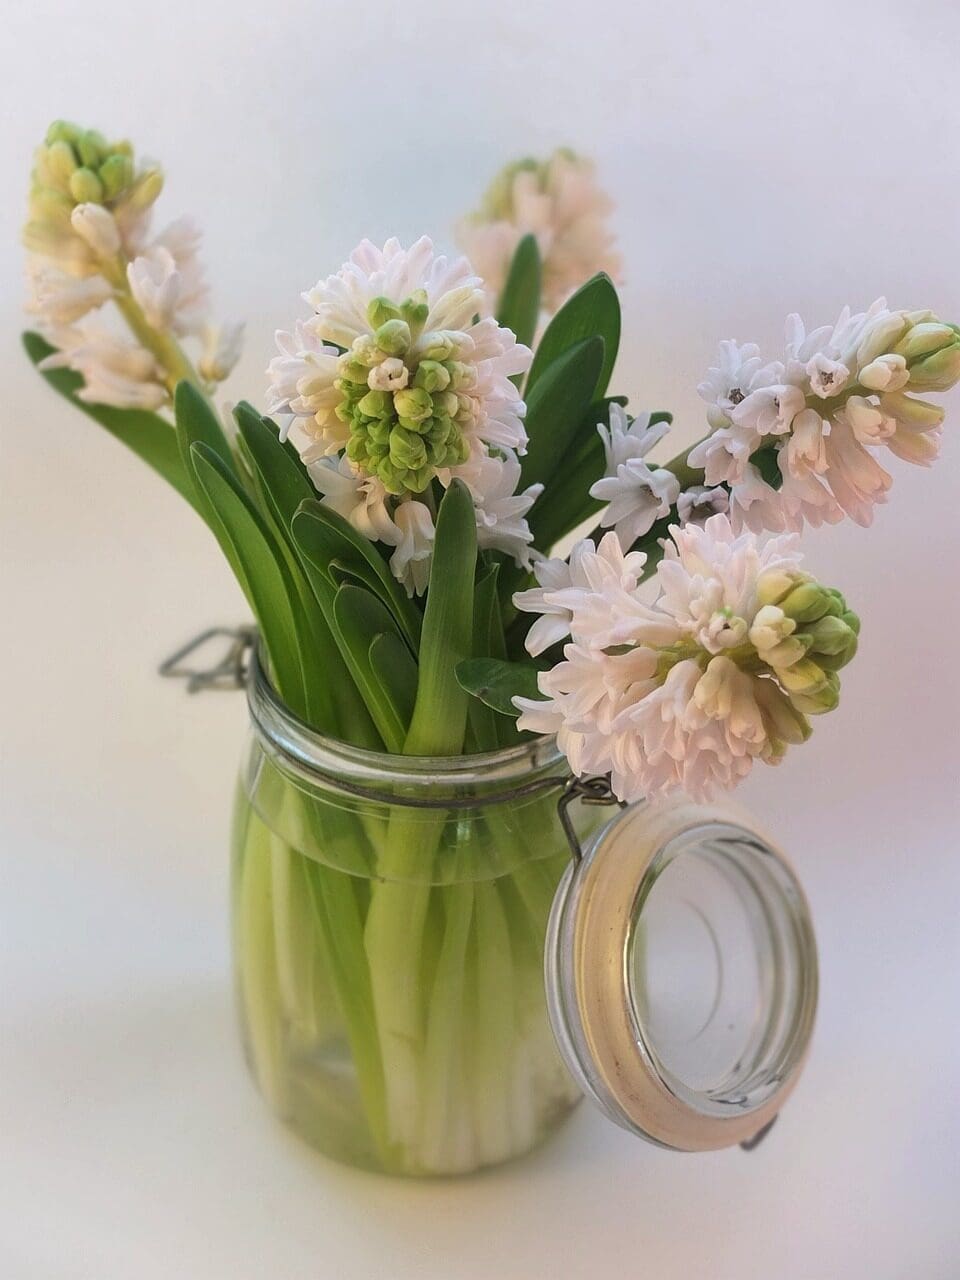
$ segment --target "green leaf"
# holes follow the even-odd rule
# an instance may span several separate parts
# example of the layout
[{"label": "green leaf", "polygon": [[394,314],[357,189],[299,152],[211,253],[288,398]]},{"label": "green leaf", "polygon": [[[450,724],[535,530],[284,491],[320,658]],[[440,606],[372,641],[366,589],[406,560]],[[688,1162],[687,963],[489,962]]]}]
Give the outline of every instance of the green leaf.
[{"label": "green leaf", "polygon": [[293,537],[302,554],[315,568],[332,582],[329,567],[334,560],[377,596],[391,613],[415,655],[418,650],[422,621],[419,611],[392,574],[387,563],[374,544],[362,535],[345,519],[329,507],[312,498],[302,502],[294,514],[292,524]]},{"label": "green leaf", "polygon": [[614,285],[607,275],[600,273],[584,284],[564,305],[551,320],[537,348],[526,383],[527,396],[559,357],[576,344],[587,338],[599,335],[604,341],[604,361],[595,390],[597,399],[605,395],[617,356],[621,329],[621,317],[619,301]]},{"label": "green leaf", "polygon": [[447,489],[439,508],[420,649],[419,678],[414,713],[404,746],[405,753],[419,755],[454,755],[462,749],[469,699],[455,677],[456,664],[470,656],[472,639],[474,580],[476,560],[476,520],[472,497],[466,485],[457,478]]},{"label": "green leaf", "polygon": [[388,690],[393,682],[389,674],[375,669],[371,657],[372,641],[378,634],[393,635],[402,643],[391,616],[379,599],[363,588],[347,584],[338,589],[334,598],[334,617],[342,654],[388,751],[398,753],[403,751],[407,725],[399,710],[398,699]]},{"label": "green leaf", "polygon": [[418,675],[417,665],[408,647],[396,631],[378,633],[371,642],[369,649],[369,660],[371,671],[380,682],[385,696],[390,699],[396,714],[406,730],[412,718],[415,700]]},{"label": "green leaf", "polygon": [[247,448],[253,464],[260,476],[265,497],[278,524],[289,535],[292,519],[302,501],[315,497],[315,491],[301,468],[297,466],[281,442],[277,428],[246,402],[240,402],[233,411],[241,437]]},{"label": "green leaf", "polygon": [[174,406],[178,439],[185,467],[190,468],[189,451],[194,443],[203,443],[218,456],[228,472],[236,476],[236,464],[233,454],[214,409],[197,387],[185,380],[177,384],[174,395]]},{"label": "green leaf", "polygon": [[194,476],[214,518],[211,525],[246,594],[267,649],[278,692],[299,715],[306,715],[300,646],[295,614],[298,597],[282,552],[268,526],[220,455],[207,442],[197,441],[191,445],[189,455]]},{"label": "green leaf", "polygon": [[539,671],[532,663],[508,662],[491,658],[471,658],[458,664],[456,668],[456,679],[464,690],[498,713],[515,718],[521,713],[512,703],[512,698],[516,696],[535,699],[544,697],[539,690],[537,682]]},{"label": "green leaf", "polygon": [[528,346],[532,344],[540,312],[542,271],[540,254],[535,236],[528,234],[521,239],[514,253],[508,275],[500,297],[497,318],[499,324],[513,332],[520,343]]},{"label": "green leaf", "polygon": [[[500,565],[493,562],[478,574],[475,588],[473,642],[473,653],[475,657],[505,658],[505,647],[497,593]],[[488,706],[473,698],[468,709],[469,722],[476,751],[496,750],[501,744],[500,728],[503,724]]]},{"label": "green leaf", "polygon": [[595,398],[595,391],[604,359],[605,344],[601,337],[593,336],[577,343],[560,356],[527,394],[526,427],[529,439],[527,453],[521,459],[521,485],[539,482],[548,485],[556,470],[566,468],[571,450],[576,447],[586,412]]},{"label": "green leaf", "polygon": [[[76,397],[83,384],[83,376],[69,369],[40,370],[45,381],[76,408],[98,423],[151,467],[169,483],[193,506],[201,512],[190,475],[184,466],[173,424],[155,413],[86,403]],[[35,366],[57,350],[37,334],[28,332],[22,336],[24,348]]]},{"label": "green leaf", "polygon": [[774,445],[760,448],[751,455],[749,461],[757,468],[765,482],[773,489],[779,490],[783,482],[783,475],[778,464],[779,447]]}]

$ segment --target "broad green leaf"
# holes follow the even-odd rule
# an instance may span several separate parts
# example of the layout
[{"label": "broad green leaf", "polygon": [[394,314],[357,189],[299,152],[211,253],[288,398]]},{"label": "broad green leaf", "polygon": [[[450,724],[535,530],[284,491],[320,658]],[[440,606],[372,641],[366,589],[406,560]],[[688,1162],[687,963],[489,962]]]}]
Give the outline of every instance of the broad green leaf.
[{"label": "broad green leaf", "polygon": [[[83,413],[97,422],[150,466],[178,491],[190,504],[203,513],[198,504],[193,484],[181,457],[173,424],[157,414],[143,410],[123,409],[87,403],[76,396],[83,385],[83,376],[69,369],[40,370],[41,375],[52,388]],[[37,334],[28,332],[23,335],[23,344],[31,361],[36,365],[57,350]]]},{"label": "broad green leaf", "polygon": [[527,452],[521,460],[521,486],[540,481],[549,487],[554,472],[567,468],[571,451],[577,446],[585,414],[595,399],[595,390],[604,358],[604,340],[595,336],[580,341],[564,352],[550,367],[527,394],[526,427],[529,439]]},{"label": "broad green leaf", "polygon": [[330,580],[329,565],[335,560],[378,597],[392,614],[415,655],[418,649],[422,622],[420,612],[391,573],[389,566],[375,545],[353,528],[351,524],[331,508],[312,498],[301,503],[292,520],[293,537],[302,553],[316,569]]},{"label": "broad green leaf", "polygon": [[539,250],[535,236],[528,234],[521,239],[513,256],[507,278],[499,300],[497,319],[499,324],[512,331],[520,343],[529,346],[533,341],[540,311],[542,270]]},{"label": "broad green leaf", "polygon": [[215,518],[211,525],[229,561],[238,568],[238,576],[253,611],[267,650],[279,693],[298,714],[306,715],[300,647],[295,616],[298,597],[282,553],[264,520],[223,460],[207,443],[200,441],[191,445],[189,455],[196,482]]},{"label": "broad green leaf", "polygon": [[547,372],[557,359],[577,343],[594,336],[602,336],[604,343],[604,360],[595,390],[597,399],[605,395],[617,356],[621,327],[620,305],[616,290],[608,276],[600,272],[577,290],[552,319],[538,345],[526,383],[526,393],[528,397],[537,383]]},{"label": "broad green leaf", "polygon": [[385,690],[391,679],[387,673],[375,671],[371,659],[372,639],[379,634],[393,634],[400,640],[391,616],[379,599],[363,588],[347,584],[337,590],[334,600],[334,617],[342,654],[388,751],[398,753],[403,751],[407,725],[399,711],[397,700]]},{"label": "broad green leaf", "polygon": [[234,414],[241,437],[248,450],[253,464],[260,476],[264,493],[275,519],[288,536],[294,514],[302,501],[315,497],[315,492],[301,468],[296,465],[280,441],[276,427],[244,401],[235,407]]},{"label": "broad green leaf", "polygon": [[444,495],[438,512],[434,547],[420,647],[418,688],[413,718],[403,748],[408,755],[453,755],[462,750],[469,698],[456,680],[455,665],[470,656],[472,638],[474,581],[477,552],[475,510],[470,492],[462,480],[454,480]]},{"label": "broad green leaf", "polygon": [[512,698],[516,696],[535,699],[543,697],[537,685],[538,670],[532,663],[508,662],[490,658],[472,658],[457,664],[456,677],[462,688],[498,713],[515,718],[519,716],[519,710],[513,706]]},{"label": "broad green leaf", "polygon": [[380,681],[385,695],[391,702],[399,719],[406,729],[412,718],[415,700],[418,674],[417,665],[406,644],[396,631],[378,633],[371,642],[369,649],[369,660],[372,674]]},{"label": "broad green leaf", "polygon": [[203,443],[219,457],[227,471],[236,476],[236,462],[221,425],[211,404],[197,388],[187,381],[182,381],[177,384],[174,395],[174,406],[177,429],[177,436],[185,466],[190,467],[189,452],[193,443]]},{"label": "broad green leaf", "polygon": [[[473,641],[473,654],[477,657],[505,658],[503,634],[500,621],[497,589],[500,565],[493,563],[484,568],[478,575],[475,587]],[[501,744],[500,727],[503,723],[492,710],[477,699],[472,699],[468,709],[469,723],[476,751],[496,750]]]}]

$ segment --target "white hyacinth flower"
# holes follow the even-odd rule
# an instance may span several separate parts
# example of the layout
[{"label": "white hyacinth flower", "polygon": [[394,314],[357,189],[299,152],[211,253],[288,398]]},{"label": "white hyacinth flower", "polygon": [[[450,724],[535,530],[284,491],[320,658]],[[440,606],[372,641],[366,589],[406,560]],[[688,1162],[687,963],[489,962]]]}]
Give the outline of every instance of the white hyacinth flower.
[{"label": "white hyacinth flower", "polygon": [[[846,516],[864,525],[871,521],[873,504],[884,501],[892,481],[870,452],[884,446],[906,460],[927,466],[938,454],[942,411],[905,393],[911,388],[944,390],[960,377],[960,335],[929,311],[891,311],[880,297],[865,312],[853,314],[845,307],[836,322],[808,332],[799,315],[787,317],[784,362],[762,365],[757,347],[721,344],[721,359],[700,391],[709,402],[708,420],[719,428],[688,453],[689,465],[704,469],[704,484],[729,486],[731,515],[736,527],[775,531],[836,522]],[[759,449],[771,449],[783,484],[770,484],[768,468],[761,474],[754,458]]]},{"label": "white hyacinth flower", "polygon": [[680,493],[676,504],[679,521],[682,526],[691,523],[703,524],[711,515],[726,513],[729,509],[729,491],[721,486],[711,487],[701,485],[688,487]]},{"label": "white hyacinth flower", "polygon": [[709,367],[706,378],[697,386],[697,393],[708,403],[707,418],[712,428],[721,429],[730,425],[734,410],[753,392],[778,382],[782,376],[782,365],[763,363],[757,344],[739,344],[732,339],[720,342],[716,366]]},{"label": "white hyacinth flower", "polygon": [[[535,484],[517,493],[521,470],[516,454],[525,450],[524,405],[511,378],[525,371],[532,354],[492,318],[480,318],[484,289],[465,259],[451,261],[435,254],[431,242],[423,237],[407,250],[391,239],[380,249],[364,240],[341,269],[304,295],[315,309],[312,318],[277,336],[279,355],[270,361],[268,411],[293,417],[281,425],[281,439],[289,435],[328,501],[344,504],[358,528],[359,494],[377,495],[376,519],[362,518],[367,534],[396,547],[390,567],[407,589],[419,594],[426,588],[432,554],[433,524],[429,499],[418,499],[434,484],[447,488],[455,478],[464,481],[474,501],[479,547],[507,553],[522,567],[530,567],[532,535],[525,516],[543,488]],[[353,496],[343,487],[350,480]]]},{"label": "white hyacinth flower", "polygon": [[528,633],[525,641],[528,652],[535,656],[570,635],[573,600],[567,600],[564,593],[571,588],[576,592],[602,589],[605,582],[617,587],[629,596],[638,586],[647,558],[643,552],[625,552],[616,534],[606,534],[596,547],[588,538],[575,544],[567,560],[555,558],[537,560],[532,569],[539,587],[515,593],[513,602],[520,611],[541,614]]},{"label": "white hyacinth flower", "polygon": [[338,459],[321,458],[308,464],[307,470],[314,485],[323,496],[324,503],[344,518],[365,537],[391,545],[397,545],[402,537],[388,506],[388,494],[377,478],[364,475],[345,456]]},{"label": "white hyacinth flower", "polygon": [[91,326],[55,332],[57,351],[40,362],[40,369],[68,368],[83,375],[85,385],[76,393],[82,401],[115,407],[153,410],[159,408],[167,400],[167,391],[162,381],[163,373],[154,356],[143,347]]},{"label": "white hyacinth flower", "polygon": [[40,318],[45,325],[52,328],[60,328],[72,325],[88,313],[102,306],[114,297],[114,289],[99,275],[76,278],[39,259],[31,259],[28,263],[28,279],[31,293],[26,309]]},{"label": "white hyacinth flower", "polygon": [[459,471],[474,500],[477,528],[477,538],[479,549],[498,550],[511,556],[518,565],[524,568],[530,568],[533,536],[525,517],[533,504],[543,491],[544,486],[538,483],[528,486],[522,493],[517,491],[521,472],[520,463],[515,454],[503,449],[497,454],[480,453]]},{"label": "white hyacinth flower", "polygon": [[424,594],[427,588],[435,538],[435,526],[430,509],[423,503],[410,498],[398,504],[394,517],[399,534],[396,548],[390,560],[391,571],[404,586],[409,596]]},{"label": "white hyacinth flower", "polygon": [[[790,744],[802,742],[810,733],[807,715],[832,709],[840,696],[836,671],[854,655],[859,624],[838,593],[821,587],[801,571],[795,534],[761,543],[750,533],[735,534],[726,515],[714,515],[702,526],[674,527],[656,576],[659,594],[652,606],[638,599],[636,563],[626,573],[613,545],[580,543],[566,575],[557,565],[539,566],[545,587],[516,598],[517,607],[540,608],[553,636],[570,628],[562,662],[537,677],[542,699],[515,698],[520,729],[555,733],[575,772],[610,773],[613,790],[620,800],[633,801],[681,786],[698,799],[745,778],[756,759],[777,764]],[[597,645],[596,619],[601,615],[634,621],[633,632],[621,627],[612,645]],[[528,647],[539,651],[544,636],[534,637],[535,624]]]},{"label": "white hyacinth flower", "polygon": [[605,450],[606,475],[590,487],[590,495],[608,506],[599,519],[604,528],[614,528],[623,546],[630,546],[650,530],[656,520],[669,514],[679,495],[679,482],[670,470],[650,467],[645,461],[646,454],[669,432],[669,424],[664,422],[650,425],[650,415],[642,415],[631,422],[621,405],[612,403],[609,412],[609,426],[598,424],[598,430]]},{"label": "white hyacinth flower", "polygon": [[479,211],[462,221],[457,229],[458,242],[486,283],[488,308],[494,310],[520,239],[529,234],[535,236],[542,261],[542,306],[548,312],[555,312],[580,285],[602,270],[619,283],[621,266],[607,222],[613,203],[596,182],[593,163],[566,151],[558,151],[544,163],[525,161],[509,166],[495,179]]}]

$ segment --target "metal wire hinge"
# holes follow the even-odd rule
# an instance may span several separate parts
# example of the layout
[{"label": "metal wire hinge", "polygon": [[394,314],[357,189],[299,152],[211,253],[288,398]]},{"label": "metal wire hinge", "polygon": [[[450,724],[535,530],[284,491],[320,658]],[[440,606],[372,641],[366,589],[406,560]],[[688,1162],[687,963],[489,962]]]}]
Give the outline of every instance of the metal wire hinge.
[{"label": "metal wire hinge", "polygon": [[[194,637],[165,660],[158,669],[160,676],[185,679],[188,694],[209,689],[233,691],[244,687],[247,676],[249,655],[256,641],[257,632],[253,626],[240,626],[235,628],[211,627]],[[229,644],[218,662],[206,667],[185,666],[185,660],[218,639],[227,640]]]},{"label": "metal wire hinge", "polygon": [[569,811],[570,803],[576,799],[585,804],[596,805],[617,805],[622,809],[626,807],[625,802],[618,800],[611,788],[609,776],[572,777],[567,783],[557,803],[558,816],[572,854],[574,862],[578,863],[582,860],[583,852],[579,837]]}]

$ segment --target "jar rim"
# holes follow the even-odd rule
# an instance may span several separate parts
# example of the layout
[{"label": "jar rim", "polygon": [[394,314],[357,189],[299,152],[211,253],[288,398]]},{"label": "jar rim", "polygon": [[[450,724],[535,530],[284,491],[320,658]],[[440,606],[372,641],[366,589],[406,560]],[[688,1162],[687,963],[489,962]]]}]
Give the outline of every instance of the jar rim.
[{"label": "jar rim", "polygon": [[538,735],[527,742],[490,752],[444,756],[414,756],[375,751],[353,745],[311,728],[284,702],[271,683],[260,658],[259,645],[252,646],[246,682],[246,694],[252,726],[260,742],[308,779],[336,786],[339,781],[359,787],[386,783],[391,788],[455,793],[463,789],[508,790],[519,782],[558,769],[557,785],[562,785],[570,775],[569,767],[554,735]]}]

